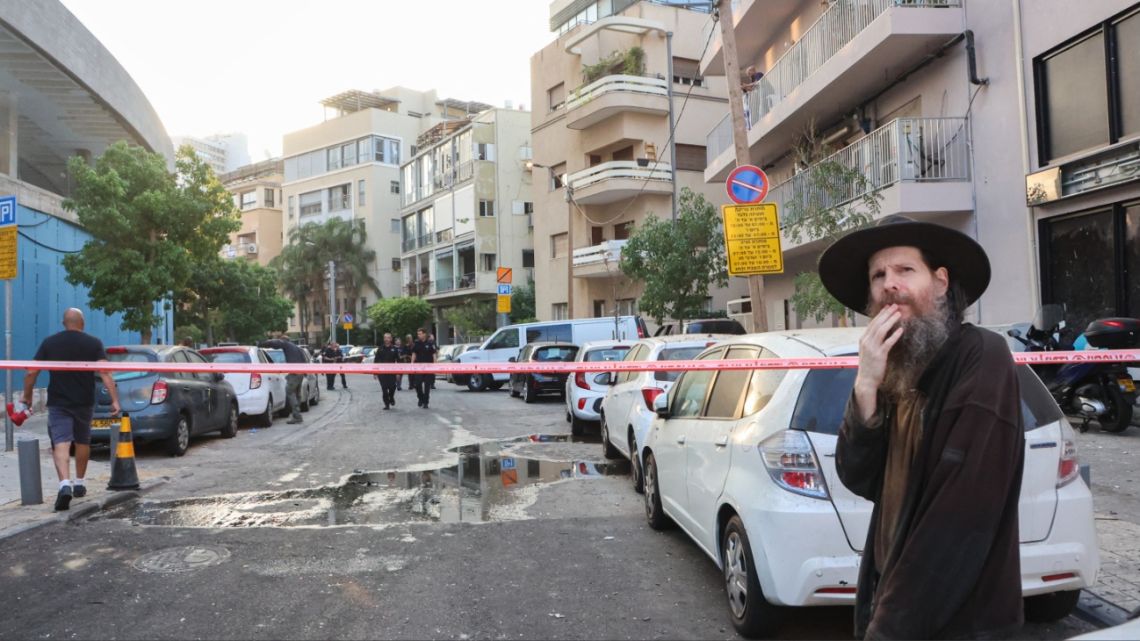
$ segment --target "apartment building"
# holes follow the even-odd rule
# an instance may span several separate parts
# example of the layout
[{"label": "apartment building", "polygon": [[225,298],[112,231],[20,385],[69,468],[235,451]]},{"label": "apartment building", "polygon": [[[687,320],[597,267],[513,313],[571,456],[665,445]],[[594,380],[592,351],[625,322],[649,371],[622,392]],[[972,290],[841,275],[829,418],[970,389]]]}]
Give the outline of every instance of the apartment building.
[{"label": "apartment building", "polygon": [[496,272],[499,267],[513,268],[513,285],[526,285],[534,272],[533,234],[531,224],[533,205],[529,166],[531,159],[530,129],[531,113],[522,110],[490,109],[468,120],[442,121],[417,138],[418,153],[401,167],[402,182],[401,236],[402,286],[405,294],[423,297],[433,305],[437,337],[443,342],[452,342],[456,337],[446,317],[446,311],[471,299],[492,301],[497,294]]},{"label": "apartment building", "polygon": [[[667,219],[672,217],[674,195],[686,186],[718,205],[726,202],[723,186],[704,182],[707,131],[727,110],[727,86],[722,74],[704,74],[697,67],[716,24],[709,12],[671,6],[675,3],[622,0],[575,1],[557,0],[550,5],[550,28],[557,38],[531,57],[533,163],[530,177],[534,190],[534,248],[536,264],[536,312],[540,319],[580,318],[635,313],[643,285],[625,278],[618,268],[622,248],[634,227],[651,215]],[[729,287],[714,292],[708,307],[724,311],[727,301],[748,293],[745,279],[731,279]],[[675,140],[670,139],[670,116],[675,120]]]},{"label": "apartment building", "polygon": [[[369,274],[379,286],[382,298],[402,295],[401,260],[401,184],[400,165],[417,155],[416,140],[422,133],[445,121],[468,122],[468,116],[491,107],[481,103],[439,98],[435,91],[422,92],[401,87],[375,91],[347,91],[322,101],[327,113],[324,122],[283,136],[284,176],[282,191],[285,204],[284,235],[287,244],[291,228],[310,223],[321,224],[332,218],[363,221],[368,248],[376,252],[376,260]],[[371,291],[365,291],[359,300],[347,300],[342,291],[337,294],[337,311],[360,314],[377,299]],[[323,314],[304,314],[323,322]],[[309,301],[323,309],[324,301]],[[295,324],[289,331],[302,331]]]},{"label": "apartment building", "polygon": [[215,173],[219,175],[237,170],[239,168],[250,164],[247,135],[239,133],[217,134],[205,137],[187,136],[175,136],[171,138],[176,149],[184,145],[188,145],[195,150],[196,154],[213,169]]},{"label": "apartment building", "polygon": [[[1076,290],[1093,286],[1088,277],[1078,285],[1068,264],[1051,264],[1072,239],[1051,240],[1077,234],[1062,214],[1101,207],[1104,220],[1127,218],[1127,201],[1136,191],[1028,208],[1024,175],[1061,164],[1079,173],[1104,152],[1126,164],[1127,134],[1104,114],[1093,125],[1083,120],[1082,109],[1104,112],[1112,94],[1106,87],[1127,84],[1122,74],[1106,75],[1104,57],[1090,62],[1086,54],[1100,45],[1090,44],[1078,55],[1063,52],[1109,32],[1135,34],[1138,21],[1127,22],[1124,13],[1131,1],[1088,3],[948,0],[740,0],[733,13],[740,68],[754,66],[764,77],[746,96],[750,161],[766,170],[773,185],[766,200],[780,204],[783,229],[789,221],[782,216],[807,200],[813,174],[796,151],[808,132],[830,146],[829,156],[817,159],[857,171],[866,181],[832,200],[835,205],[856,201],[866,192],[878,193],[879,217],[898,214],[947,225],[977,238],[989,254],[994,275],[987,293],[967,314],[975,322],[998,324],[1029,320],[1041,302],[1053,301],[1092,305],[1075,299]],[[793,328],[816,324],[798,316],[789,304],[796,274],[813,270],[827,240],[791,239],[784,233],[785,274],[766,278],[767,313]],[[735,164],[728,113],[708,132],[706,180],[720,184]],[[703,74],[724,73],[723,53],[719,33],[699,65]],[[1038,124],[1039,113],[1064,110],[1051,124],[1066,130],[1054,147],[1041,147],[1049,123]],[[1054,107],[1040,102],[1050,94],[1036,80],[1049,72],[1064,77],[1065,89],[1054,89]],[[1127,310],[1120,283],[1104,290],[1118,312]],[[1100,92],[1072,91],[1076,77],[1089,73]],[[1121,270],[1126,258],[1121,250],[1104,252],[1103,275],[1112,259]],[[1135,159],[1137,127],[1132,127],[1131,150]],[[1100,125],[1099,138],[1090,131]],[[1083,131],[1068,135],[1079,124]]]},{"label": "apartment building", "polygon": [[219,176],[220,183],[232,194],[234,204],[240,213],[242,227],[236,232],[231,234],[229,242],[221,249],[222,258],[249,260],[265,266],[281,252],[284,242],[282,195],[283,163],[281,159],[273,159],[239,168],[234,171]]}]

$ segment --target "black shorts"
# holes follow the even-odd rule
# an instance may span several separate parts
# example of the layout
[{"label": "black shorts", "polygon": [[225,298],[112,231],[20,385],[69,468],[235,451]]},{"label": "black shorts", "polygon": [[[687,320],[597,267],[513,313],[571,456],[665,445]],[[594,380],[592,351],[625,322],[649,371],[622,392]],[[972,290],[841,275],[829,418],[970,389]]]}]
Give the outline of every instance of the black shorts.
[{"label": "black shorts", "polygon": [[82,445],[90,445],[91,439],[91,425],[93,413],[93,407],[80,407],[48,406],[48,431],[52,445],[71,442]]}]

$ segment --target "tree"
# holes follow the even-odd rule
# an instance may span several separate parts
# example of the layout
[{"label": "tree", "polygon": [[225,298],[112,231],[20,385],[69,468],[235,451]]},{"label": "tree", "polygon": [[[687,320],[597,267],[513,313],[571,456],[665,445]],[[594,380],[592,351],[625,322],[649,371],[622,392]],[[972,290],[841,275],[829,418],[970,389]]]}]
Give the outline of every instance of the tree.
[{"label": "tree", "polygon": [[471,336],[490,334],[496,327],[496,305],[494,300],[482,300],[469,298],[460,305],[446,309],[443,314],[445,320],[455,328],[457,333],[457,342],[466,342]]},{"label": "tree", "polygon": [[660,323],[667,317],[679,322],[703,314],[711,283],[721,287],[727,286],[727,269],[723,237],[720,228],[720,217],[714,206],[702,196],[684,187],[681,192],[676,225],[651,215],[632,234],[622,252],[620,268],[626,276],[644,283],[644,292],[639,302],[640,310]]},{"label": "tree", "polygon": [[511,323],[519,323],[530,322],[537,320],[534,284],[533,279],[528,279],[528,283],[513,290],[512,294],[510,318]]},{"label": "tree", "polygon": [[368,308],[367,313],[371,323],[379,332],[390,332],[395,336],[414,335],[416,330],[422,327],[427,327],[432,317],[432,310],[430,304],[417,297],[395,297],[380,300]]},{"label": "tree", "polygon": [[92,237],[79,252],[63,258],[68,283],[89,287],[90,306],[110,314],[123,313],[122,329],[140,332],[143,343],[150,343],[152,328],[162,320],[154,311],[155,302],[164,301],[169,310],[172,296],[184,289],[192,275],[194,264],[218,253],[230,234],[241,226],[230,196],[218,181],[212,170],[187,145],[178,150],[174,173],[168,171],[165,157],[121,141],[109,147],[90,167],[82,158],[74,157],[67,163],[74,185],[73,196],[63,203]]},{"label": "tree", "polygon": [[[881,195],[860,170],[842,163],[833,156],[833,152],[817,134],[813,122],[808,125],[794,149],[797,164],[805,169],[795,177],[793,197],[781,204],[785,225],[782,231],[794,242],[827,239],[830,246],[844,231],[868,225],[879,215]],[[817,271],[797,273],[794,281],[795,291],[790,301],[797,314],[821,322],[831,315],[841,318],[845,324],[850,312],[824,288]]]}]

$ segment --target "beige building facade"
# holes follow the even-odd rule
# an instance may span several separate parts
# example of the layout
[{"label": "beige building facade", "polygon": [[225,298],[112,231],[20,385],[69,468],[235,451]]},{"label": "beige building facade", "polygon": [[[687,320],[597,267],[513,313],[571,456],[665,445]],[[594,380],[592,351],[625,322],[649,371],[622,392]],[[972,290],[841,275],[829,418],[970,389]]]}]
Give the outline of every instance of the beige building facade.
[{"label": "beige building facade", "polygon": [[222,249],[222,258],[255,262],[262,266],[268,266],[271,260],[281,253],[284,241],[282,195],[283,164],[280,158],[249,165],[219,176],[219,180],[232,195],[235,207],[240,212],[241,228],[230,236],[230,240]]},{"label": "beige building facade", "polygon": [[[284,175],[282,189],[285,206],[283,231],[286,245],[292,228],[310,223],[321,224],[332,218],[363,221],[369,247],[377,256],[369,273],[379,287],[381,297],[402,296],[400,165],[417,154],[416,141],[421,134],[444,120],[467,120],[467,116],[485,110],[489,105],[439,98],[434,91],[423,92],[395,86],[378,92],[348,91],[323,101],[327,120],[317,125],[283,136]],[[361,292],[361,299],[348,300],[339,290],[336,297],[338,315],[348,312],[362,318],[363,311],[378,299],[372,291]],[[296,318],[291,321],[290,332],[319,330],[327,317],[327,302],[311,301],[323,313],[304,315],[319,324],[309,328],[300,328]]]},{"label": "beige building facade", "polygon": [[[986,294],[966,315],[976,323],[999,324],[1028,321],[1042,302],[1065,302],[1076,289],[1103,291],[1102,300],[1121,313],[1128,309],[1122,276],[1114,283],[1072,282],[1072,270],[1054,258],[1070,246],[1050,240],[1058,228],[1048,221],[1076,211],[1113,210],[1107,217],[1123,222],[1128,216],[1127,199],[1136,197],[1135,186],[1117,186],[1094,197],[1074,197],[1032,208],[1026,204],[1026,174],[1055,166],[1056,160],[1040,150],[1042,99],[1042,61],[1127,14],[1136,4],[1124,1],[1089,3],[957,0],[857,0],[822,3],[811,0],[741,0],[734,16],[740,69],[754,65],[764,78],[745,96],[750,160],[767,171],[772,184],[768,199],[787,213],[806,198],[812,174],[794,153],[806,130],[828,144],[832,155],[824,159],[858,171],[867,184],[837,199],[836,205],[871,191],[879,195],[879,217],[900,214],[953,227],[978,239],[990,257],[994,277]],[[812,319],[800,318],[790,304],[796,273],[813,271],[826,240],[793,239],[784,234],[785,274],[766,278],[767,313],[792,328],[817,324]],[[708,163],[704,176],[712,184],[721,184],[735,164],[729,116],[725,113],[707,135]],[[1105,115],[1102,136],[1066,137],[1060,162],[1076,162],[1136,141],[1136,128],[1111,136]],[[1112,99],[1106,89],[1092,95],[1064,90],[1073,103],[1063,103],[1065,128],[1079,121],[1077,103],[1103,107]],[[719,33],[699,66],[705,74],[725,73]],[[1124,268],[1126,250],[1103,251],[1100,255]],[[1098,65],[1080,67],[1105,84],[1103,57]],[[1060,74],[1074,75],[1075,55]],[[1072,315],[1088,323],[1091,310]],[[1120,32],[1135,33],[1136,20]],[[1130,34],[1133,59],[1140,55]]]},{"label": "beige building facade", "polygon": [[531,113],[522,110],[489,109],[467,121],[444,121],[418,137],[418,154],[402,166],[401,255],[403,293],[423,297],[433,305],[436,338],[444,344],[472,338],[457,335],[447,319],[447,311],[469,300],[494,300],[498,292],[497,268],[512,268],[512,286],[526,285],[534,270],[532,219],[533,205],[529,167],[532,157],[530,137]]},{"label": "beige building facade", "polygon": [[[536,264],[536,311],[539,319],[582,318],[637,313],[642,285],[623,276],[618,268],[622,248],[634,227],[651,215],[668,220],[672,215],[675,176],[677,193],[686,186],[718,205],[726,201],[723,185],[706,184],[702,173],[706,164],[705,140],[709,127],[727,111],[727,90],[723,75],[701,74],[697,65],[715,24],[710,14],[648,1],[609,0],[587,3],[560,0],[551,4],[551,29],[558,37],[531,58],[533,161],[530,177],[534,195],[534,252]],[[725,310],[727,301],[748,292],[744,279],[731,279],[729,287],[712,291],[709,309]],[[670,145],[670,87],[675,121],[675,158]],[[672,75],[669,79],[668,33],[672,33]]]}]

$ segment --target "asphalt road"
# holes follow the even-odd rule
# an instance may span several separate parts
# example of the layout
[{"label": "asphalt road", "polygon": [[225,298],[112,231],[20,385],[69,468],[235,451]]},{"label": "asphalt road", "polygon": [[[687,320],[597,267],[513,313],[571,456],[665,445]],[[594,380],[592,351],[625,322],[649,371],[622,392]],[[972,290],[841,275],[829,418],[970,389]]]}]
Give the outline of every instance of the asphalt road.
[{"label": "asphalt road", "polygon": [[[0,638],[449,638],[737,638],[727,618],[721,578],[713,563],[678,531],[658,533],[645,526],[640,495],[634,494],[622,468],[604,467],[598,438],[570,439],[562,405],[556,399],[528,406],[503,391],[477,394],[440,382],[429,411],[416,408],[414,392],[399,392],[397,409],[383,412],[378,386],[370,377],[349,377],[350,390],[327,392],[298,427],[278,419],[272,428],[242,428],[235,440],[206,437],[195,440],[185,458],[166,458],[157,446],[138,446],[139,470],[171,478],[137,502],[71,525],[52,525],[8,539],[0,549],[4,612],[0,620]],[[851,638],[851,608],[814,608],[787,612],[783,638]],[[1028,626],[1019,639],[1062,639],[1092,627],[1072,618],[1052,626]]]}]

